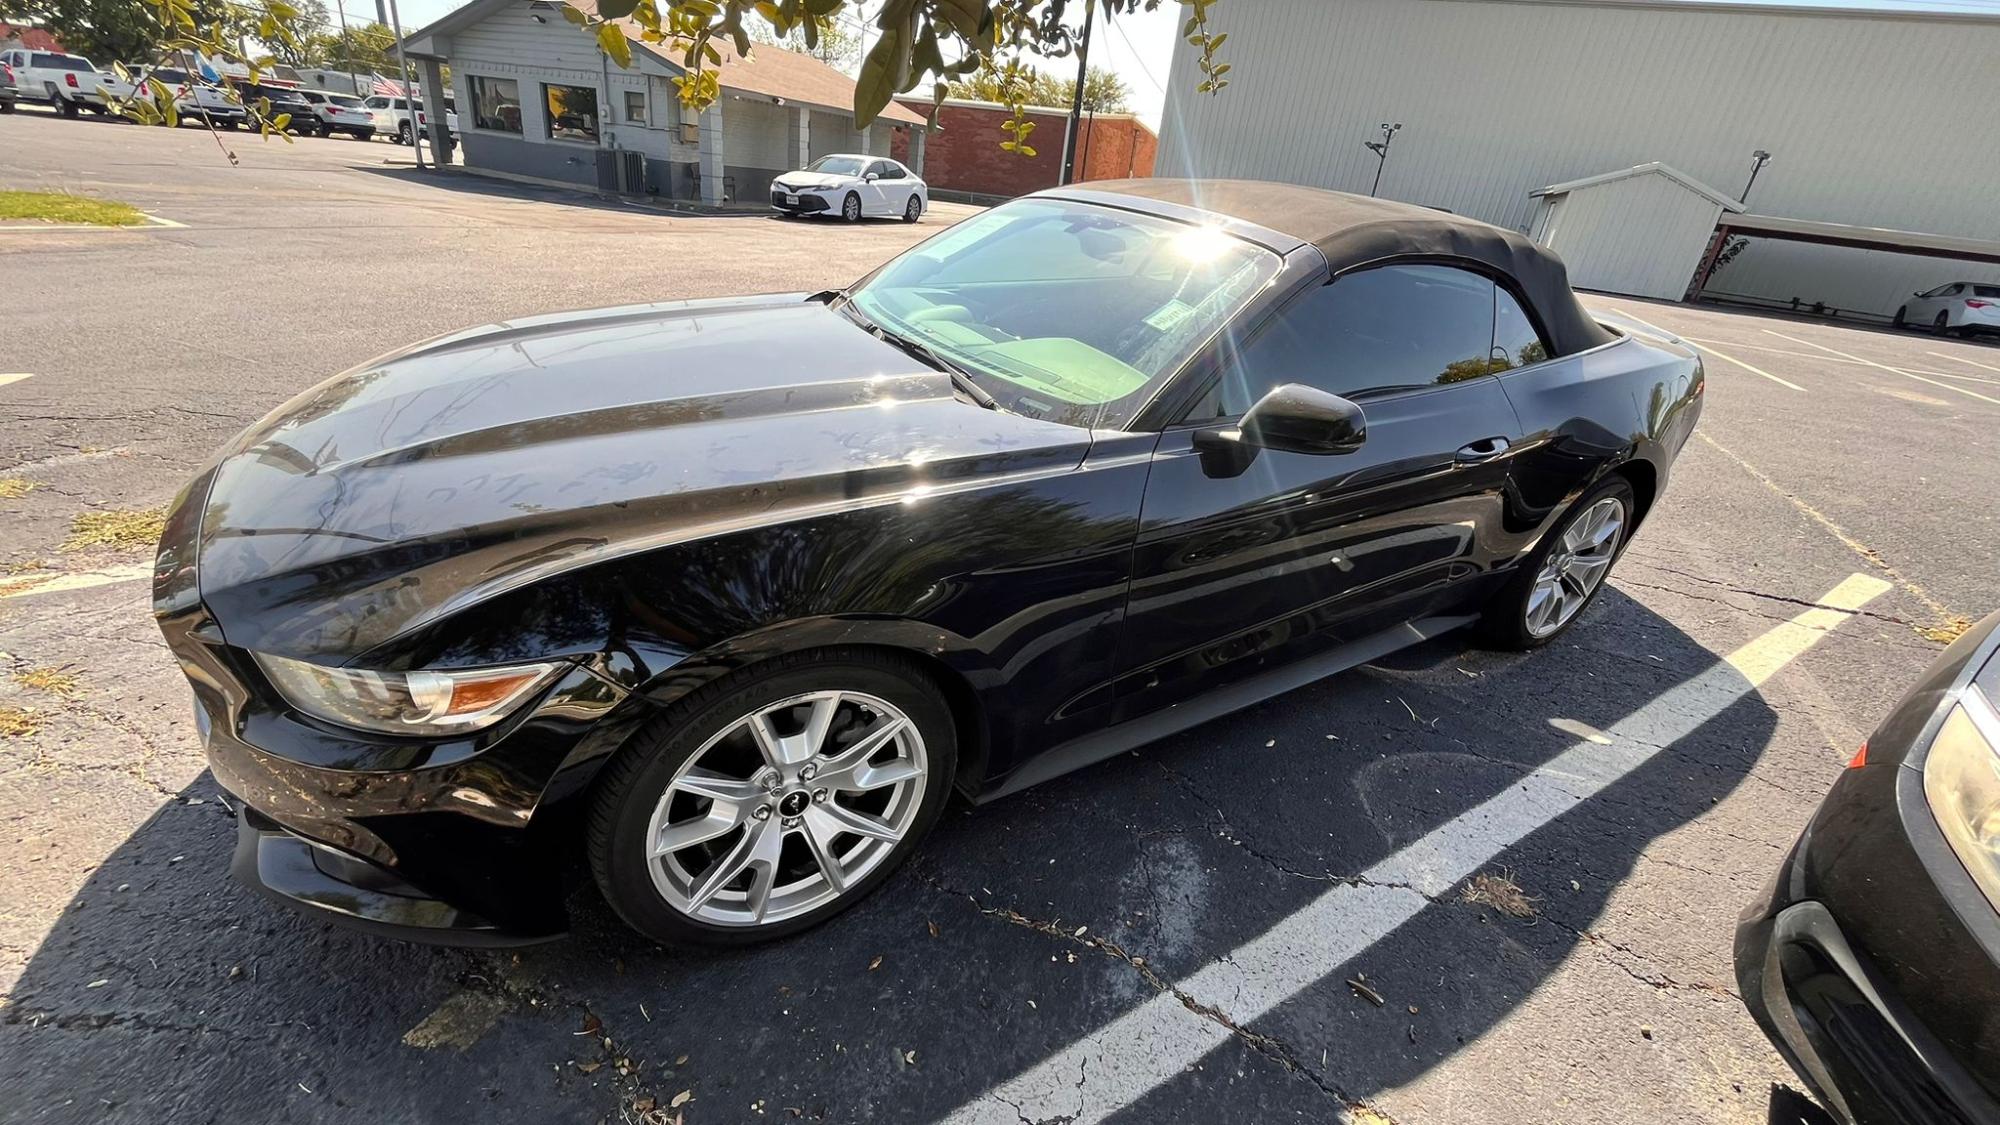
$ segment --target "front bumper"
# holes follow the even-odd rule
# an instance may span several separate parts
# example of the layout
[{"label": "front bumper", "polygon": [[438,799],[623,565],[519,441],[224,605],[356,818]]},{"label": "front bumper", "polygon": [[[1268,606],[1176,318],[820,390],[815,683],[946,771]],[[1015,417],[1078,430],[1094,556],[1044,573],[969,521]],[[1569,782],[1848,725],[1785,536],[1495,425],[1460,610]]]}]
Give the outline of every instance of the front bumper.
[{"label": "front bumper", "polygon": [[[808,214],[823,213],[833,209],[825,198],[807,191],[797,192],[785,192],[774,188],[771,193],[771,204],[773,208],[782,212],[797,214]],[[796,202],[788,202],[787,196],[795,198]]]},{"label": "front bumper", "polygon": [[382,936],[429,943],[471,946],[506,946],[530,944],[562,937],[563,929],[511,928],[428,894],[391,871],[286,830],[283,826],[245,805],[239,809],[237,842],[231,867],[236,879],[292,908],[322,915],[346,926]]},{"label": "front bumper", "polygon": [[1965,1125],[2000,1122],[2000,915],[1983,895],[1938,829],[1924,794],[1922,764],[1940,721],[2000,643],[2000,613],[1956,641],[1867,741],[1866,764],[1844,771],[1770,883],[1742,914],[1735,938],[1735,967],[1744,1002],[1767,1035],[1824,1104],[1853,1125]]}]

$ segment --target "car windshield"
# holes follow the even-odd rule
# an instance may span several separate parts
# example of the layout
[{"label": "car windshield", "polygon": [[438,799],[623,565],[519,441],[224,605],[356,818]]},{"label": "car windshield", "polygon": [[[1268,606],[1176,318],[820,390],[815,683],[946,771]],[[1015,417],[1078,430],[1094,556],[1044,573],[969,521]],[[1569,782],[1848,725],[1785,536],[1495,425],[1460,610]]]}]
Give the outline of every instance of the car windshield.
[{"label": "car windshield", "polygon": [[1004,204],[935,237],[889,263],[852,292],[852,304],[868,319],[896,336],[914,339],[965,370],[1004,408],[1017,413],[1076,426],[1118,428],[1127,425],[1166,380],[1234,315],[1281,266],[1279,255],[1216,229],[1072,201],[1033,199]]},{"label": "car windshield", "polygon": [[1973,285],[1974,295],[1981,298],[2000,298],[2000,285]]},{"label": "car windshield", "polygon": [[848,176],[860,176],[864,161],[851,157],[829,156],[813,160],[803,171]]}]

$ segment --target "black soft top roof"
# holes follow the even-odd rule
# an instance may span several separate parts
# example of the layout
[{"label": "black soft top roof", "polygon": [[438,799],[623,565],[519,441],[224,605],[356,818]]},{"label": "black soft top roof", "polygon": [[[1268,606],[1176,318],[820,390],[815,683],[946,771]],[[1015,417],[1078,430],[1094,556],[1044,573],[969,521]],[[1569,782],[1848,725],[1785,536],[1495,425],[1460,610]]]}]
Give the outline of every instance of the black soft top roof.
[{"label": "black soft top roof", "polygon": [[1466,260],[1513,279],[1517,292],[1531,304],[1556,354],[1571,354],[1615,339],[1583,309],[1569,285],[1564,264],[1554,253],[1522,236],[1487,223],[1420,206],[1290,184],[1240,180],[1146,179],[1091,182],[1055,192],[1084,198],[1100,193],[1142,198],[1240,220],[1312,244],[1323,254],[1333,275],[1393,258],[1442,258]]}]

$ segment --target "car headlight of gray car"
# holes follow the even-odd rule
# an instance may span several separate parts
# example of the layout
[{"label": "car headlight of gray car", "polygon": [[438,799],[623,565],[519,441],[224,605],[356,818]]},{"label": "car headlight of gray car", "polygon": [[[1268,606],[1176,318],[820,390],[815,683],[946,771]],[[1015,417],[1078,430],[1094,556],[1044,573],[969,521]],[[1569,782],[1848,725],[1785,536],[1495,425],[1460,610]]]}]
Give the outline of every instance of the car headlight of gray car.
[{"label": "car headlight of gray car", "polygon": [[1971,687],[1948,713],[1932,744],[1923,766],[1925,796],[1933,815],[1948,842],[1988,900],[2000,910],[2000,715],[1978,687]]},{"label": "car headlight of gray car", "polygon": [[342,726],[394,734],[430,735],[470,733],[500,721],[568,666],[564,660],[474,669],[441,671],[383,672],[333,667],[259,653],[255,660],[284,699],[301,712]]}]

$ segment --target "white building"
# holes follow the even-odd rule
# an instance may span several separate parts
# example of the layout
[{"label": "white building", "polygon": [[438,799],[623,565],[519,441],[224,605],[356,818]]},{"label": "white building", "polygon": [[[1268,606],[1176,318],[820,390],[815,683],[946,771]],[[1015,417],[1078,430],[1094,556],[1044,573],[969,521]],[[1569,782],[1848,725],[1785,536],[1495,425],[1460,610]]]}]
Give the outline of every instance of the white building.
[{"label": "white building", "polygon": [[[608,60],[592,33],[569,22],[555,0],[472,0],[405,40],[427,103],[448,64],[467,170],[711,203],[765,199],[772,178],[830,152],[889,154],[893,129],[917,129],[908,163],[921,173],[923,118],[894,102],[866,129],[853,128],[854,81],[816,58],[770,46],[758,46],[750,58],[737,57],[726,37],[714,40],[721,97],[699,116],[685,110],[671,79],[683,73],[674,49],[642,41],[637,24],[618,20],[630,43],[633,65],[624,69]],[[577,0],[574,6],[591,11],[591,0]]]},{"label": "white building", "polygon": [[[1528,233],[1550,197],[1640,166],[1659,165],[1725,199],[1742,195],[1756,149],[1770,152],[1740,217],[1721,207],[1721,225],[1755,237],[1707,281],[1706,292],[1766,302],[1814,304],[1886,316],[1911,292],[1951,280],[2000,280],[2000,117],[1986,108],[2000,79],[2000,15],[1888,12],[1680,0],[1234,0],[1213,10],[1231,80],[1218,96],[1197,93],[1196,53],[1183,42],[1174,57],[1156,174],[1275,179],[1366,193],[1377,172],[1380,123],[1400,124],[1382,169],[1380,195],[1448,209]],[[1707,234],[1690,250],[1684,207],[1671,237],[1611,208],[1638,249],[1675,262],[1702,262]],[[1582,208],[1558,221],[1556,236],[1608,255],[1602,231],[1584,230]],[[1928,248],[1943,259],[1855,247],[1884,244]],[[1674,287],[1654,274],[1626,290],[1649,295]],[[1628,184],[1660,189],[1662,176]]]}]

